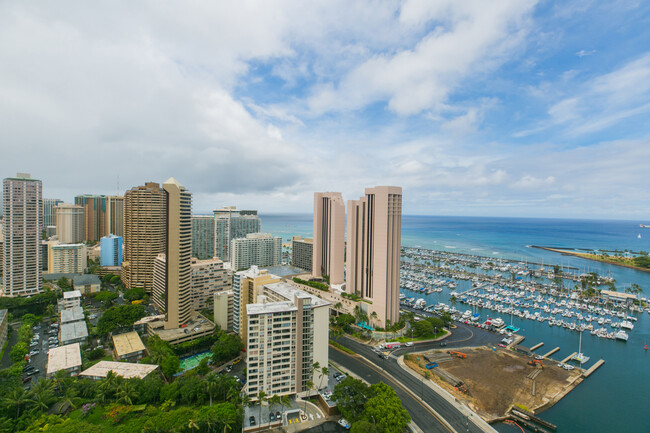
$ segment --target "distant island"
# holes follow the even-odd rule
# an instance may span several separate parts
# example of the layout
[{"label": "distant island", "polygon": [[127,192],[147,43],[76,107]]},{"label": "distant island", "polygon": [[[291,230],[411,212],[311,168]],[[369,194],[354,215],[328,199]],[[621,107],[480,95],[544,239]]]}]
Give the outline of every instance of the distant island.
[{"label": "distant island", "polygon": [[650,272],[650,257],[647,252],[643,252],[631,253],[636,255],[633,257],[622,255],[627,252],[621,251],[609,251],[579,252],[572,248],[547,247],[534,245],[531,247],[545,250],[592,260],[630,268],[646,272]]}]

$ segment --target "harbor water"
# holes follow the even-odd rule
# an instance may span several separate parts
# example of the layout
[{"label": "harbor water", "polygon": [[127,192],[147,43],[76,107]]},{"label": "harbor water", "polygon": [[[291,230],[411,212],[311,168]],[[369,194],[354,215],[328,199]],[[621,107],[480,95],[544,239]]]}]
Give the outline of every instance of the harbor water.
[{"label": "harbor water", "polygon": [[[600,275],[613,277],[619,292],[635,283],[643,289],[642,297],[650,297],[650,273],[596,262],[534,248],[530,245],[553,247],[616,250],[650,251],[650,229],[639,228],[639,224],[649,221],[615,221],[503,218],[404,216],[402,223],[402,245],[442,251],[545,264],[546,269],[556,265],[574,269],[572,273],[596,272]],[[559,431],[576,432],[650,431],[650,412],[646,407],[650,393],[650,354],[642,348],[650,338],[650,313],[635,313],[637,319],[627,342],[599,338],[584,331],[582,339],[582,351],[592,359],[583,366],[588,368],[599,359],[605,359],[605,364],[557,404],[541,414],[543,418],[559,426]],[[546,344],[535,352],[543,354],[559,345],[560,351],[551,357],[557,361],[578,350],[579,336],[578,332],[514,316],[512,322],[526,338],[522,344],[529,347],[541,342]],[[312,236],[312,215],[262,215],[262,229],[288,240],[293,235]],[[402,290],[406,296],[425,299],[428,305],[444,302],[448,304],[450,289],[446,288],[440,293],[425,294]],[[481,319],[500,317],[509,325],[511,317],[491,310],[478,309]],[[495,425],[499,432],[520,431],[515,427],[508,425]],[[462,311],[473,307],[457,303],[456,308]],[[458,283],[457,292],[467,288]]]}]

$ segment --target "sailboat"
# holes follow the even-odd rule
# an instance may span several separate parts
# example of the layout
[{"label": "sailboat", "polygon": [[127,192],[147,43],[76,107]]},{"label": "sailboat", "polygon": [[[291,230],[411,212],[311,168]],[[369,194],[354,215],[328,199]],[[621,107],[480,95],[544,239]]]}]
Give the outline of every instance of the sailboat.
[{"label": "sailboat", "polygon": [[572,361],[573,359],[581,364],[583,364],[589,361],[590,357],[583,354],[581,350],[581,343],[582,331],[580,331],[579,348],[578,353],[572,357]]},{"label": "sailboat", "polygon": [[642,237],[640,233],[639,233],[637,237],[639,239],[643,238]]}]

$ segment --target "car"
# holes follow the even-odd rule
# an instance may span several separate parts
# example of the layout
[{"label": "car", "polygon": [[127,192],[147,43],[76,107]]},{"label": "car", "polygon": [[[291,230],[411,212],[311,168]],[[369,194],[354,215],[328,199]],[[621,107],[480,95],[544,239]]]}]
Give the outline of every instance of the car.
[{"label": "car", "polygon": [[444,347],[448,344],[447,343],[443,341],[443,342],[440,343],[440,347]]},{"label": "car", "polygon": [[349,422],[343,418],[342,418],[338,420],[338,424],[345,428],[346,429],[350,429],[351,426]]},{"label": "car", "polygon": [[270,422],[274,422],[275,420],[275,414],[272,412],[270,412],[269,415],[269,420]]},{"label": "car", "polygon": [[34,356],[40,354],[40,351],[38,350],[32,350],[29,354],[30,356]]},{"label": "car", "polygon": [[228,372],[232,371],[232,367],[233,369],[232,365],[228,365],[230,366],[227,366],[225,370]]},{"label": "car", "polygon": [[31,381],[32,379],[32,377],[30,376],[28,376],[22,379],[23,384],[24,383],[27,383]]},{"label": "car", "polygon": [[235,365],[239,363],[240,361],[241,363],[241,359],[236,359],[238,360],[233,361],[232,365]]},{"label": "car", "polygon": [[249,418],[249,423],[251,426],[255,426],[256,425],[256,421],[254,416],[251,415]]},{"label": "car", "polygon": [[498,346],[504,348],[505,348],[507,347],[508,346],[503,343],[499,343]]},{"label": "car", "polygon": [[405,345],[407,347],[411,347],[413,346],[413,342],[406,342]]}]

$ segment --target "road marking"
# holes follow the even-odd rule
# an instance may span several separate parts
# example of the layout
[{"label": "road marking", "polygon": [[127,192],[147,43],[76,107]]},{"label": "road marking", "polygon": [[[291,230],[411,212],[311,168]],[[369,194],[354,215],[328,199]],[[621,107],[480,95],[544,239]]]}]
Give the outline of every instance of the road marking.
[{"label": "road marking", "polygon": [[410,390],[390,376],[386,374],[383,370],[378,369],[375,365],[364,357],[357,354],[352,355],[333,346],[329,346],[334,348],[349,357],[356,357],[378,373],[381,377],[386,379],[400,388],[412,397],[419,405],[436,418],[444,428],[451,433],[456,433],[449,423],[445,420],[434,410],[427,404],[423,402],[419,397]]}]

